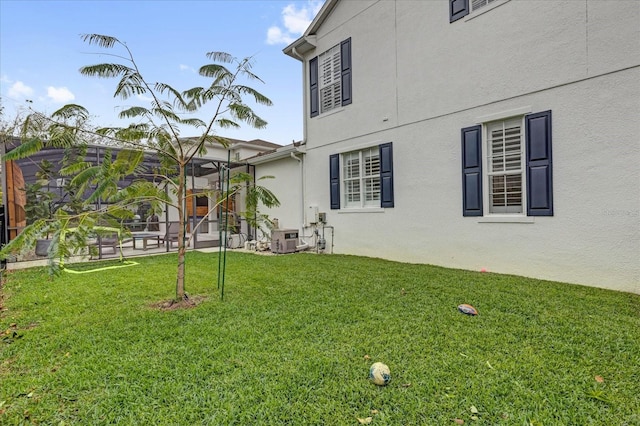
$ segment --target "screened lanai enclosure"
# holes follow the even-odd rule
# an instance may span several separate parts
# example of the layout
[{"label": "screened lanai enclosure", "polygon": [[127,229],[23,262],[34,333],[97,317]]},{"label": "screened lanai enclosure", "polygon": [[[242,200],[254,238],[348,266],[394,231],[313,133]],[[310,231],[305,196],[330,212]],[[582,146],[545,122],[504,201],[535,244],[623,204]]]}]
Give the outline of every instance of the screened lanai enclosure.
[{"label": "screened lanai enclosure", "polygon": [[[75,198],[88,199],[95,187],[88,190],[83,194],[73,194],[69,176],[62,176],[59,172],[68,157],[82,155],[85,161],[94,165],[100,165],[117,155],[119,148],[101,145],[90,145],[83,148],[82,152],[57,148],[45,148],[30,157],[2,163],[2,200],[0,236],[3,244],[16,238],[35,216],[49,214],[62,204],[73,204]],[[230,150],[216,149],[219,158],[194,158],[186,168],[187,182],[186,231],[191,238],[189,248],[219,247],[221,237],[226,245],[230,237],[236,240],[247,240],[255,237],[255,230],[237,214],[242,202],[242,194],[237,194],[224,201],[219,201],[226,186],[225,179],[232,173],[239,171],[255,176],[254,166],[238,160],[231,161]],[[128,256],[177,250],[178,246],[177,235],[179,224],[177,208],[165,203],[162,211],[151,211],[149,203],[141,202],[132,208],[132,219],[120,221],[119,226],[124,231],[122,240],[99,237],[90,243],[96,246],[99,259],[117,257],[124,251]],[[153,171],[161,169],[158,157],[152,152],[146,152],[142,166],[145,173],[128,176],[118,183],[118,188],[125,188],[135,180],[143,179],[154,181]],[[97,199],[92,208],[100,209],[108,204],[108,200]],[[29,259],[16,258],[12,261],[36,259],[47,253],[36,251],[35,255]],[[15,140],[13,145],[8,144],[3,147],[9,153],[19,142]]]}]

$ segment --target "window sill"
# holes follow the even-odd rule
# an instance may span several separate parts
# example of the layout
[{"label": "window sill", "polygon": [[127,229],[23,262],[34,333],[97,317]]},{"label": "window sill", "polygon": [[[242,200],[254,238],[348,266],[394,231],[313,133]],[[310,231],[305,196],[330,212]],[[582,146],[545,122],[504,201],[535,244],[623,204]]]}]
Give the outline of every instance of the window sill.
[{"label": "window sill", "polygon": [[343,208],[338,211],[338,214],[365,213],[384,213],[385,209],[380,207],[373,207],[369,208]]},{"label": "window sill", "polygon": [[323,113],[321,113],[317,116],[313,118],[316,118],[321,119],[341,112],[346,108],[344,107],[338,107]]},{"label": "window sill", "polygon": [[496,8],[510,1],[511,0],[495,0],[495,1],[491,3],[486,6],[482,7],[476,11],[474,11],[469,14],[465,17],[464,16],[464,21],[466,22],[475,18]]},{"label": "window sill", "polygon": [[478,219],[478,223],[525,223],[529,224],[535,222],[535,218],[530,216],[504,216],[493,215],[489,216],[485,216]]}]

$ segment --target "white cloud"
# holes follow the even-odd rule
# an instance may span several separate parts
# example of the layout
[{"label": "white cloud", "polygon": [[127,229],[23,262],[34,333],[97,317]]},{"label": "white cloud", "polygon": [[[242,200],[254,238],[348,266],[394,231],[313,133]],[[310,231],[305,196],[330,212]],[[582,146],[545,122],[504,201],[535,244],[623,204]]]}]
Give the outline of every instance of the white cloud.
[{"label": "white cloud", "polygon": [[282,12],[282,24],[284,28],[277,26],[270,27],[267,32],[267,44],[290,44],[306,30],[324,3],[324,0],[308,0],[305,5],[298,7],[295,3],[290,4],[283,8]]},{"label": "white cloud", "polygon": [[12,83],[12,82],[7,75],[3,74],[0,77],[0,83],[4,83],[7,84]]},{"label": "white cloud", "polygon": [[282,30],[278,26],[273,26],[268,29],[267,34],[267,38],[266,42],[271,45],[278,44],[288,44],[292,43],[295,39],[290,36],[283,34]]},{"label": "white cloud", "polygon": [[153,101],[154,100],[153,97],[149,96],[145,96],[141,94],[137,94],[139,95],[136,95],[137,99],[138,99],[145,102],[149,102],[149,103]]},{"label": "white cloud", "polygon": [[195,69],[187,65],[181,64],[180,63],[179,68],[182,71],[190,71],[194,73],[196,72]]},{"label": "white cloud", "polygon": [[13,98],[30,97],[34,92],[34,90],[20,81],[16,81],[9,89],[7,93],[8,93],[9,97]]},{"label": "white cloud", "polygon": [[74,100],[75,96],[68,88],[64,87],[56,88],[51,86],[47,88],[47,95],[49,99],[56,103],[65,103]]}]

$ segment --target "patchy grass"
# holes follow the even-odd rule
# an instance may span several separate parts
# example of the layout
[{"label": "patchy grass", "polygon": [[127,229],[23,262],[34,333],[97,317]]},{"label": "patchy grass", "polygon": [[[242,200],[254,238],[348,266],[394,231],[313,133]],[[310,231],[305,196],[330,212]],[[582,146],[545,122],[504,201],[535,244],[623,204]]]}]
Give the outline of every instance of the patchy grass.
[{"label": "patchy grass", "polygon": [[[4,288],[4,306],[0,320],[0,424],[8,424],[225,424],[353,425],[370,416],[374,425],[441,425],[452,424],[497,425],[640,425],[640,297],[630,294],[511,276],[455,270],[350,256],[305,254],[266,256],[229,252],[224,301],[220,301],[217,285],[217,254],[193,253],[187,256],[187,292],[200,303],[191,309],[161,310],[161,302],[174,296],[176,256],[170,255],[135,259],[140,265],[85,274],[65,274],[51,280],[43,268],[10,273]],[[380,360],[391,367],[392,381],[384,388],[367,381],[369,365]],[[481,314],[472,318],[456,311],[460,303],[471,303]]]}]

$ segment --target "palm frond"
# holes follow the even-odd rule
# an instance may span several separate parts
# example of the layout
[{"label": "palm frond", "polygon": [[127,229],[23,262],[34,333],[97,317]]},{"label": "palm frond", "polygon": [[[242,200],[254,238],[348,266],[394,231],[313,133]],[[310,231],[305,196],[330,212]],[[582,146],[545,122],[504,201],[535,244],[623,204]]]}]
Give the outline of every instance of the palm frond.
[{"label": "palm frond", "polygon": [[87,199],[87,203],[95,203],[98,199],[109,200],[117,191],[117,184],[110,180],[106,179],[98,183],[98,185],[94,191]]},{"label": "palm frond", "polygon": [[229,140],[221,136],[216,135],[212,134],[207,134],[202,136],[205,142],[212,144],[218,144],[225,148],[228,148],[229,144]]},{"label": "palm frond", "polygon": [[105,127],[101,128],[97,128],[95,131],[96,134],[102,136],[112,136],[121,128],[119,127]]},{"label": "palm frond", "polygon": [[116,77],[122,75],[128,75],[136,72],[134,69],[121,64],[115,63],[105,63],[103,64],[98,64],[81,67],[79,71],[82,75],[87,76],[102,78],[111,78]]},{"label": "palm frond", "polygon": [[169,120],[167,121],[180,122],[180,117],[170,109],[165,108],[158,106],[158,107],[152,109],[153,114],[158,117],[162,118]]},{"label": "palm frond", "polygon": [[240,72],[242,76],[243,76],[250,80],[254,81],[258,81],[262,83],[265,83],[261,78],[247,69],[244,69]]},{"label": "palm frond", "polygon": [[139,95],[147,93],[147,89],[144,83],[144,80],[141,75],[134,71],[123,75],[114,93],[114,97],[119,97],[123,99],[127,99],[132,96]]},{"label": "palm frond", "polygon": [[103,48],[111,48],[117,43],[122,43],[116,38],[111,36],[96,34],[82,34],[81,37],[83,41],[88,43],[89,45],[93,44]]},{"label": "palm frond", "polygon": [[65,176],[77,175],[79,173],[91,167],[92,162],[80,161],[72,163],[67,166],[63,167],[59,170],[60,175]]},{"label": "palm frond", "polygon": [[183,94],[169,85],[164,83],[156,83],[154,86],[155,90],[162,94],[168,93],[172,96],[173,100],[173,105],[181,110],[190,110],[188,105],[189,105],[187,101],[183,98]]},{"label": "palm frond", "polygon": [[132,124],[127,127],[123,128],[119,128],[115,130],[114,136],[121,141],[126,142],[133,142],[142,140],[148,138],[149,133],[148,131],[150,126],[146,123],[142,123],[138,124]]},{"label": "palm frond", "polygon": [[71,184],[79,188],[78,189],[79,193],[84,193],[87,189],[95,180],[99,175],[101,170],[101,166],[92,166],[94,167],[89,167],[77,173],[71,180]]},{"label": "palm frond", "polygon": [[251,187],[251,192],[255,192],[255,198],[262,204],[267,208],[271,208],[280,206],[280,202],[274,193],[268,189],[262,186],[256,185]]},{"label": "palm frond", "polygon": [[233,63],[236,59],[234,56],[228,53],[219,51],[212,51],[214,52],[210,52],[206,53],[206,57],[211,60],[218,62],[229,63]]},{"label": "palm frond", "polygon": [[199,68],[199,75],[206,77],[217,79],[229,79],[233,77],[233,75],[227,68],[222,65],[216,64],[207,64]]},{"label": "palm frond", "polygon": [[181,123],[184,125],[191,126],[197,128],[206,126],[206,123],[200,119],[196,118],[188,118],[184,119],[181,119]]},{"label": "palm frond", "polygon": [[144,156],[144,152],[141,150],[126,149],[119,151],[114,162],[114,166],[120,173],[123,177],[125,176],[143,172],[145,170],[140,168],[143,164]]},{"label": "palm frond", "polygon": [[3,155],[3,159],[6,161],[21,159],[26,158],[33,155],[38,152],[43,148],[44,144],[43,140],[38,137],[33,137],[35,138],[23,139],[21,140],[21,144],[9,152]]},{"label": "palm frond", "polygon": [[232,89],[235,92],[241,95],[248,95],[252,97],[257,104],[268,106],[272,106],[272,101],[264,95],[252,88],[247,86],[241,85],[234,85]]},{"label": "palm frond", "polygon": [[67,104],[62,107],[51,114],[51,119],[58,119],[67,120],[72,118],[81,119],[81,121],[87,120],[89,116],[89,111],[84,107],[80,105],[76,104]]},{"label": "palm frond", "polygon": [[236,129],[241,127],[239,124],[232,120],[227,118],[221,118],[217,120],[216,119],[216,123],[220,128],[227,129],[231,128]]},{"label": "palm frond", "polygon": [[0,252],[0,259],[6,259],[8,256],[23,253],[35,246],[36,240],[44,237],[48,232],[50,228],[50,223],[44,219],[38,219],[33,223],[24,228],[16,237],[3,246]]},{"label": "palm frond", "polygon": [[129,108],[122,111],[118,114],[118,117],[122,119],[127,118],[133,118],[143,116],[147,116],[151,112],[146,108],[138,106],[134,106]]},{"label": "palm frond", "polygon": [[255,128],[263,128],[267,126],[267,122],[254,113],[252,109],[246,105],[239,103],[232,103],[229,105],[229,109],[232,116],[238,119]]},{"label": "palm frond", "polygon": [[135,180],[132,184],[121,190],[109,200],[116,203],[120,203],[133,200],[137,203],[142,202],[148,202],[153,204],[158,208],[160,204],[172,202],[163,189],[148,181],[144,180]]},{"label": "palm frond", "polygon": [[52,147],[63,148],[69,148],[83,142],[78,139],[78,133],[75,127],[63,124],[55,123],[49,127],[47,145]]}]

